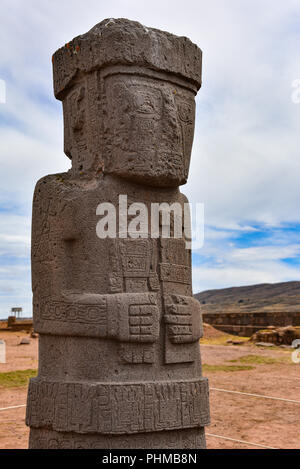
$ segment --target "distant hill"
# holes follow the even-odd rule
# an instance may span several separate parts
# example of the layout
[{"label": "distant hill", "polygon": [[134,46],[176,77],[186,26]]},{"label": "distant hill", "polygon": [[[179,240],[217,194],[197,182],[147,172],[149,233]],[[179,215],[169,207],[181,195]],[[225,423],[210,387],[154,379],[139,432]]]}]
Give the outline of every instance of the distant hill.
[{"label": "distant hill", "polygon": [[204,291],[195,295],[201,304],[203,313],[228,312],[271,312],[273,311],[300,312],[300,281],[271,284],[263,284]]}]

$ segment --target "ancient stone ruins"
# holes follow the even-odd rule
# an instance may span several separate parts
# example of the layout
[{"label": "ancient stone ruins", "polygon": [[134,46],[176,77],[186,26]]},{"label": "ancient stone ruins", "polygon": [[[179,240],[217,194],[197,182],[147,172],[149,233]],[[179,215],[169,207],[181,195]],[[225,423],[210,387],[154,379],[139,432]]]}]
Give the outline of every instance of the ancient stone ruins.
[{"label": "ancient stone ruins", "polygon": [[115,238],[99,239],[95,230],[100,217],[97,213],[99,203],[106,202],[118,207],[120,194],[126,194],[129,203],[143,203],[148,207],[153,203],[187,203],[178,188],[187,181],[194,130],[195,96],[201,84],[201,50],[188,39],[146,27],[125,19],[103,20],[86,34],[79,36],[56,52],[53,57],[55,97],[63,102],[65,154],[72,160],[72,168],[68,173],[45,176],[36,185],[33,204],[32,243],[32,282],[34,298],[34,328],[39,334],[39,370],[37,378],[31,380],[28,394],[27,423],[30,427],[30,448],[205,448],[204,428],[209,422],[208,381],[202,377],[199,345],[202,329],[199,303],[192,296],[191,273],[191,256],[184,239],[144,236],[135,239],[123,233]]}]

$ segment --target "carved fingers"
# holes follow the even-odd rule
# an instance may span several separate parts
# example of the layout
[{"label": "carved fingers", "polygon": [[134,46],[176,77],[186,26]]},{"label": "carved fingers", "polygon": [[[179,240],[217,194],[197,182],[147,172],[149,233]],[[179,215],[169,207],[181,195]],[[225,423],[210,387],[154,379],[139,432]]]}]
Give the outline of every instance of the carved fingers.
[{"label": "carved fingers", "polygon": [[202,324],[202,320],[199,302],[192,297],[177,295],[168,295],[165,299],[165,311],[164,320],[167,325],[167,333],[170,341],[177,344],[184,343],[190,343],[198,341],[203,336]]},{"label": "carved fingers", "polygon": [[122,294],[110,295],[110,298],[114,303],[112,314],[116,319],[115,330],[118,340],[126,342],[136,342],[153,343],[158,339],[159,331],[159,310],[157,304],[157,298],[156,294],[148,293],[124,293]]},{"label": "carved fingers", "polygon": [[129,340],[135,342],[154,342],[158,336],[158,314],[157,305],[152,305],[143,304],[139,305],[131,305],[129,312]]}]

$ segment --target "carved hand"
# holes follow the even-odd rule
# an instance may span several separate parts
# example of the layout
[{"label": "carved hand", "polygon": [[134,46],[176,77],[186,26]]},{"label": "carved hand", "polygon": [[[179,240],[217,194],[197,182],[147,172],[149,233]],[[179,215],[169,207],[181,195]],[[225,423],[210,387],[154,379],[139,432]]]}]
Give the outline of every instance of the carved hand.
[{"label": "carved hand", "polygon": [[167,325],[167,333],[171,342],[179,344],[182,343],[190,343],[198,341],[203,336],[202,320],[199,302],[192,297],[176,295],[168,295],[165,299],[165,313],[164,320]]},{"label": "carved hand", "polygon": [[87,293],[80,294],[69,292],[65,292],[61,301],[47,302],[42,301],[36,316],[36,320],[37,330],[46,333],[51,333],[56,322],[60,322],[60,327],[57,333],[61,333],[68,334],[68,330],[79,335],[85,335],[87,334],[103,338],[109,338],[124,342],[136,342],[153,343],[158,339],[159,333],[159,310],[157,304],[157,294],[153,293],[127,293],[109,294],[103,295],[99,294]]},{"label": "carved hand", "polygon": [[117,309],[112,305],[113,309],[118,311],[118,337],[120,341],[152,343],[158,339],[159,331],[159,311],[157,305],[156,295],[151,293],[126,293],[124,294],[110,295],[110,298],[114,297],[118,304]]}]

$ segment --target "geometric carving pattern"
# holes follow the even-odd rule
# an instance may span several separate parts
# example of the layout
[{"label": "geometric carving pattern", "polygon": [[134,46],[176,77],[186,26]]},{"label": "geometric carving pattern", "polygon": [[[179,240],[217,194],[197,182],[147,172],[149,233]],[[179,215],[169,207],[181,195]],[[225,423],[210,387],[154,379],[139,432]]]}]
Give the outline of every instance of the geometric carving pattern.
[{"label": "geometric carving pattern", "polygon": [[208,383],[206,377],[194,381],[129,383],[116,384],[49,382],[42,380],[34,379],[30,380],[26,423],[32,427],[46,427],[60,432],[99,433],[115,435],[199,427],[209,425],[208,396]]},{"label": "geometric carving pattern", "polygon": [[157,305],[157,298],[155,293],[120,293],[104,295],[87,296],[85,305],[81,302],[76,303],[76,299],[70,298],[70,302],[62,302],[40,301],[40,307],[36,310],[35,325],[36,331],[41,333],[48,334],[82,336],[109,338],[125,342],[155,342],[159,334],[159,313]]},{"label": "geometric carving pattern", "polygon": [[202,337],[203,333],[202,321],[199,302],[195,299],[187,296],[173,295],[166,296],[165,305],[166,313],[164,317],[165,322],[168,326],[168,335],[170,341],[176,344],[197,342]]},{"label": "geometric carving pattern", "polygon": [[190,267],[181,265],[169,264],[160,264],[160,277],[163,282],[170,282],[186,284],[190,284],[191,282],[191,271]]}]

